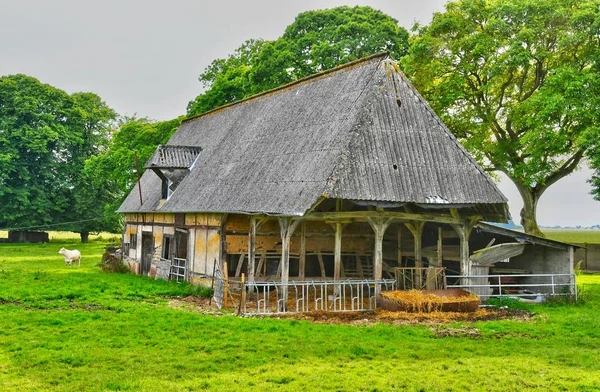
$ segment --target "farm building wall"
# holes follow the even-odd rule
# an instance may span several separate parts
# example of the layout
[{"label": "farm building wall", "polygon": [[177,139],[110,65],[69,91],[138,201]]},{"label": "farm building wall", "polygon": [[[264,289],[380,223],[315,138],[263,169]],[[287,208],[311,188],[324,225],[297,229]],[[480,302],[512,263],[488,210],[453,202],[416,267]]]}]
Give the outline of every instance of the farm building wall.
[{"label": "farm building wall", "polygon": [[[142,235],[146,233],[151,234],[153,239],[153,256],[152,267],[148,275],[152,276],[156,275],[157,264],[162,256],[161,252],[165,236],[173,237],[177,231],[183,230],[188,232],[187,249],[187,268],[190,281],[197,281],[203,277],[213,275],[213,269],[215,262],[220,262],[221,224],[221,216],[217,214],[177,214],[145,213],[143,214],[125,214],[125,225],[123,242],[128,250],[126,254],[132,270],[139,274],[142,258]],[[135,241],[134,245],[130,241]]]},{"label": "farm building wall", "polygon": [[579,248],[575,251],[574,260],[574,266],[581,262],[580,267],[581,269],[589,271],[600,271],[600,244],[589,244],[586,243],[582,244],[577,244],[583,248]]},{"label": "farm building wall", "polygon": [[[532,274],[573,274],[572,247],[561,249],[546,246],[529,244],[525,248],[523,254],[512,258],[509,263],[509,268],[523,269]],[[550,283],[546,277],[531,277],[529,278],[522,278],[523,283],[542,284]],[[555,283],[560,284],[568,284],[571,278],[569,276],[555,277]],[[551,287],[545,289],[541,288],[539,291],[551,292]]]}]

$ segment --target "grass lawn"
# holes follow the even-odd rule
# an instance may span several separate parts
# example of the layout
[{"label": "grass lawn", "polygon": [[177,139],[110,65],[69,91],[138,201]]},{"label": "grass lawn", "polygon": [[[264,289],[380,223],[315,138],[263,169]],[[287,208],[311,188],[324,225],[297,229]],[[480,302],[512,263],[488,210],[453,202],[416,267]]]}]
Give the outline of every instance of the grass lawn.
[{"label": "grass lawn", "polygon": [[[461,323],[439,326],[396,326],[390,325],[360,326],[311,324],[305,321],[208,316],[167,307],[167,296],[189,294],[193,288],[137,276],[101,273],[96,266],[103,250],[102,244],[52,243],[39,245],[0,244],[0,391],[120,391],[275,390],[366,390],[423,390],[427,391],[474,390],[600,390],[600,275],[579,276],[584,301],[576,305],[539,305],[533,308],[537,315],[531,322],[504,321]],[[57,250],[62,246],[79,249],[83,255],[81,268],[67,268]],[[436,337],[435,328],[477,328],[479,336]]]},{"label": "grass lawn", "polygon": [[600,230],[596,229],[543,229],[544,234],[550,239],[571,243],[581,244],[585,243],[594,244],[600,244]]}]

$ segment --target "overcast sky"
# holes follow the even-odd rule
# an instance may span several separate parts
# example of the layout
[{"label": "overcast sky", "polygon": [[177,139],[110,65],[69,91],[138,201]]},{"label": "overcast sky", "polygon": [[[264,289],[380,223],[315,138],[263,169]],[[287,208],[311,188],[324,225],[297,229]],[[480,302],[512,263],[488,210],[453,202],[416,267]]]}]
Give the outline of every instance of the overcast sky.
[{"label": "overcast sky", "polygon": [[[197,77],[213,59],[227,56],[244,41],[251,38],[276,39],[300,12],[344,5],[369,5],[392,16],[408,30],[415,21],[427,24],[433,12],[442,11],[445,0],[415,0],[344,1],[322,0],[182,1],[72,0],[0,0],[0,75],[24,73],[68,92],[90,91],[98,94],[120,114],[144,116],[159,120],[171,119],[185,113],[187,103],[202,91]],[[590,174],[589,168],[583,170],[553,185],[540,201],[538,211],[539,223],[545,225],[600,225],[600,203],[589,196],[590,186],[585,182]],[[511,213],[518,223],[520,198],[512,183],[504,179],[499,186],[510,200]]]}]

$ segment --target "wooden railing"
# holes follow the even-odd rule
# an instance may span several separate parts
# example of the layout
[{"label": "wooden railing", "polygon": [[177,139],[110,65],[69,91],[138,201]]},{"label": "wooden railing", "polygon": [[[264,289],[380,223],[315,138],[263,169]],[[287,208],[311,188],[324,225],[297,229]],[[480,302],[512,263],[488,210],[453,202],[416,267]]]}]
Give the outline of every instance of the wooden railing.
[{"label": "wooden railing", "polygon": [[394,270],[397,290],[409,290],[413,289],[417,290],[432,289],[445,289],[447,285],[446,280],[446,268],[442,267],[430,267],[418,268],[414,267],[408,268],[401,267],[392,269]]}]

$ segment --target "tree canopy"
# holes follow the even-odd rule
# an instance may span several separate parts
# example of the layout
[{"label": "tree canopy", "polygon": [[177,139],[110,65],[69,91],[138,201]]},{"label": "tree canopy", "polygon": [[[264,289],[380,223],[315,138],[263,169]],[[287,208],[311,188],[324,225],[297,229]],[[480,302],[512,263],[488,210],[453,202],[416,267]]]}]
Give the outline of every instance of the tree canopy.
[{"label": "tree canopy", "polygon": [[599,5],[598,1],[548,0],[499,1],[461,0],[447,4],[445,12],[435,14],[430,25],[416,28],[409,55],[403,61],[403,67],[418,89],[470,152],[489,170],[503,172],[514,182],[523,199],[522,223],[528,233],[540,234],[535,213],[538,200],[547,188],[576,169],[584,156],[588,145],[583,138],[593,133],[598,123],[597,83],[600,76],[597,69]]},{"label": "tree canopy", "polygon": [[56,223],[68,219],[78,219],[78,214],[74,207],[80,179],[79,175],[86,159],[108,143],[107,122],[114,118],[115,113],[103,103],[99,97],[91,93],[80,93],[71,95],[31,77],[20,74],[0,77],[0,219],[5,227],[25,227]]},{"label": "tree canopy", "polygon": [[96,199],[92,201],[96,207],[100,205],[108,221],[116,225],[119,221],[119,216],[115,212],[137,182],[137,172],[135,164],[135,156],[137,152],[140,172],[140,176],[143,172],[145,163],[151,156],[159,144],[165,144],[180,124],[183,116],[173,120],[161,122],[153,122],[147,119],[127,119],[114,134],[110,145],[107,150],[98,155],[91,157],[86,163],[83,175],[88,183],[88,189],[97,190]]},{"label": "tree canopy", "polygon": [[399,58],[405,54],[408,48],[408,32],[397,24],[396,20],[382,12],[366,6],[347,7],[343,6],[337,8],[305,12],[298,15],[293,23],[287,27],[283,35],[275,41],[248,40],[226,59],[217,59],[200,75],[199,79],[207,90],[188,105],[188,115],[192,116],[244,98],[298,79],[378,52],[389,51],[394,58]]}]

